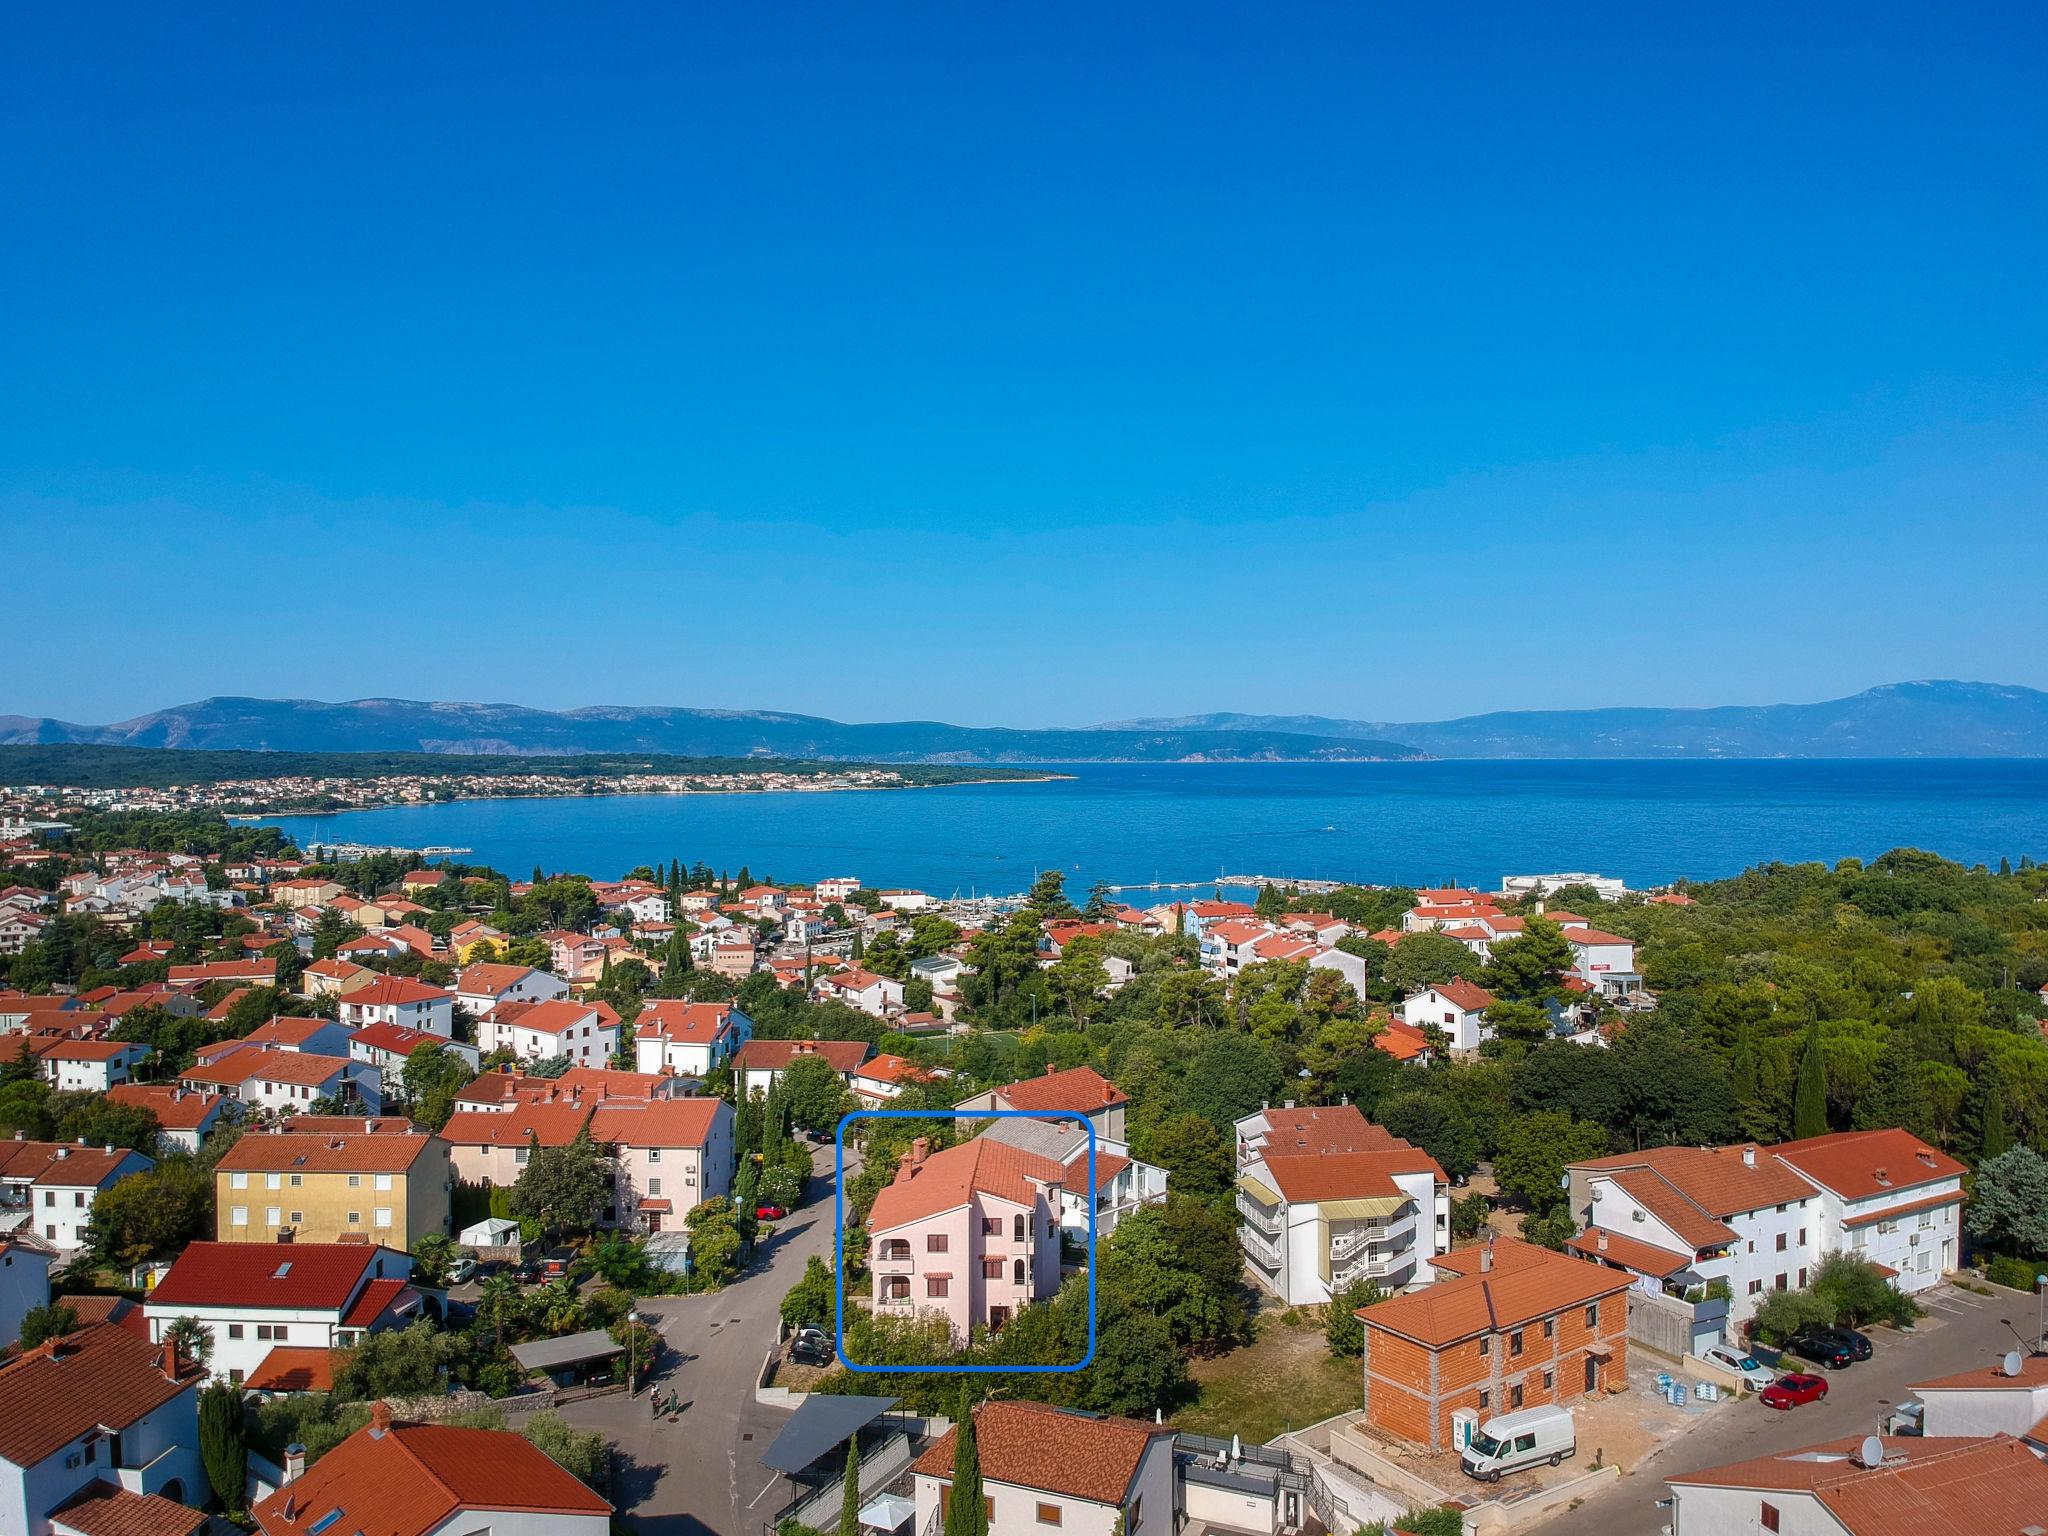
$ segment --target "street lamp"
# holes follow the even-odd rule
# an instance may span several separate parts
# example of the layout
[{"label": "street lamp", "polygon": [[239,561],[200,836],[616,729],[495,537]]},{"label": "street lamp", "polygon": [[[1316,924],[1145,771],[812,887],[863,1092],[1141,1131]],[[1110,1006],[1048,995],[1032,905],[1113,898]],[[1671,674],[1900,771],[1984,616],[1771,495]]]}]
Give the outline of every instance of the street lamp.
[{"label": "street lamp", "polygon": [[629,1327],[629,1400],[637,1396],[636,1350],[638,1329],[642,1319],[636,1310],[629,1308],[627,1319]]}]

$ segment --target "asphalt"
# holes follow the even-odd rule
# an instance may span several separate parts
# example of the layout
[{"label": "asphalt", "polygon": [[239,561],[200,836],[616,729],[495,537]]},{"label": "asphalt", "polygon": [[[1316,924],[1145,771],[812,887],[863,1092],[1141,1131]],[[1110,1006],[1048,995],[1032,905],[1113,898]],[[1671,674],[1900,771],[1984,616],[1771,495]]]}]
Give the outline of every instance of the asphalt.
[{"label": "asphalt", "polygon": [[[789,1414],[759,1405],[753,1391],[768,1354],[775,1347],[780,1303],[812,1254],[831,1259],[835,1191],[831,1148],[817,1150],[811,1199],[759,1245],[746,1275],[719,1293],[644,1299],[638,1309],[658,1326],[666,1346],[651,1383],[636,1399],[617,1394],[584,1400],[562,1411],[579,1428],[602,1433],[616,1448],[616,1503],[644,1536],[762,1536],[789,1497],[789,1484],[761,1465],[759,1458]],[[681,1397],[679,1412],[656,1420],[649,1400],[656,1393]],[[849,1173],[860,1166],[849,1154]]]},{"label": "asphalt", "polygon": [[[1580,1505],[1530,1529],[1582,1536],[1656,1536],[1670,1520],[1657,1501],[1670,1497],[1665,1477],[1879,1430],[1891,1406],[1911,1398],[1911,1384],[1989,1364],[2021,1343],[1999,1320],[2008,1317],[2030,1341],[2033,1335],[2036,1302],[2030,1295],[1996,1288],[1990,1298],[1942,1285],[1928,1295],[1929,1315],[1908,1334],[1872,1329],[1873,1358],[1839,1371],[1820,1371],[1831,1388],[1826,1399],[1785,1411],[1769,1409],[1753,1398],[1728,1403]],[[1812,1369],[1801,1362],[1787,1361],[1787,1368]]]}]

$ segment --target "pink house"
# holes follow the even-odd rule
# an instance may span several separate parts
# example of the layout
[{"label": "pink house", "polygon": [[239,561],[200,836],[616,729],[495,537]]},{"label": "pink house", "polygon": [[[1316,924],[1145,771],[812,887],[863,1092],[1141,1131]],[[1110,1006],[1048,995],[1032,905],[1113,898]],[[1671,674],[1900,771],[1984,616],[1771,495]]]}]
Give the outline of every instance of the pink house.
[{"label": "pink house", "polygon": [[982,1138],[934,1153],[921,1137],[901,1159],[893,1182],[878,1193],[869,1216],[873,1306],[879,1315],[946,1317],[955,1339],[964,1341],[977,1326],[999,1331],[1021,1306],[1053,1296],[1062,1279],[1058,1208],[1068,1170],[1050,1158]]}]

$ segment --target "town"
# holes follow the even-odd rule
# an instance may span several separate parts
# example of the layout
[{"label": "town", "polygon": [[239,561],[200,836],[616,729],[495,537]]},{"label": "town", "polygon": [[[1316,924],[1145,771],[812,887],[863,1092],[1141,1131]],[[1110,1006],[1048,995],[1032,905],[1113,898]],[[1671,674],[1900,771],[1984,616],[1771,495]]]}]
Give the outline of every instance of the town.
[{"label": "town", "polygon": [[672,860],[605,875],[506,872],[390,850],[321,857],[219,812],[252,784],[156,798],[15,795],[0,877],[0,1530],[85,1536],[505,1529],[880,1533],[1174,1533],[1895,1531],[1900,1525],[2022,1533],[2048,1501],[2048,869],[1965,867],[1912,851],[1636,892],[1594,874],[1509,877],[1495,890],[1315,881],[1131,905],[1107,885],[1071,894],[1052,872],[1012,898],[964,903],[843,873],[793,884]]}]

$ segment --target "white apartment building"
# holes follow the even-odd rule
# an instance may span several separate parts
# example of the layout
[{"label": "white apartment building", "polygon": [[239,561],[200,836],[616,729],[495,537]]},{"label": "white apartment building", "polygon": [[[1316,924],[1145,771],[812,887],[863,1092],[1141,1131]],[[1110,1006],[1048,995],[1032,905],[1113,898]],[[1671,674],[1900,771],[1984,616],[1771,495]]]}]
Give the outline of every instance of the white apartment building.
[{"label": "white apartment building", "polygon": [[1776,1156],[1818,1192],[1822,1252],[1846,1251],[1892,1271],[1898,1288],[1909,1294],[1931,1287],[1959,1263],[1964,1166],[1903,1129],[1840,1133],[1783,1144],[1774,1149]]},{"label": "white apartment building", "polygon": [[1369,1279],[1388,1292],[1435,1279],[1433,1258],[1450,1250],[1448,1177],[1428,1154],[1370,1123],[1351,1105],[1296,1108],[1289,1105],[1248,1116],[1236,1123],[1240,1241],[1248,1272],[1257,1283],[1291,1305],[1322,1304],[1356,1280]]},{"label": "white apartment building", "polygon": [[24,1213],[23,1223],[47,1244],[68,1252],[82,1247],[97,1195],[123,1178],[154,1168],[154,1160],[127,1148],[70,1143],[38,1142],[19,1135],[0,1143],[0,1211]]},{"label": "white apartment building", "polygon": [[746,1014],[730,1002],[693,1003],[674,999],[658,999],[646,1003],[634,1022],[635,1069],[643,1073],[669,1072],[675,1075],[700,1078],[707,1075],[753,1037],[753,1024]]},{"label": "white apartment building", "polygon": [[[1111,1536],[1119,1527],[1126,1536],[1169,1536],[1176,1529],[1174,1431],[1170,1426],[1064,1410],[1026,1401],[988,1401],[973,1411],[989,1536]],[[955,1434],[949,1429],[912,1466],[917,1533],[941,1529],[950,1498]]]},{"label": "white apartment building", "polygon": [[555,998],[538,1003],[502,1003],[478,1023],[478,1047],[485,1055],[505,1049],[522,1061],[566,1057],[580,1066],[604,1067],[618,1048],[618,1024],[596,1005]]}]

